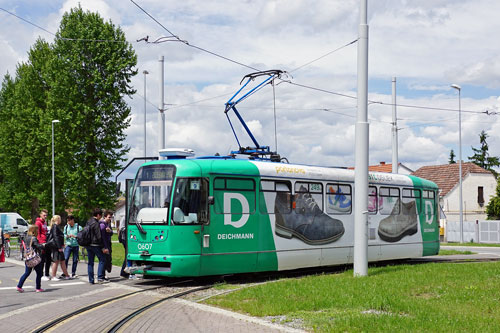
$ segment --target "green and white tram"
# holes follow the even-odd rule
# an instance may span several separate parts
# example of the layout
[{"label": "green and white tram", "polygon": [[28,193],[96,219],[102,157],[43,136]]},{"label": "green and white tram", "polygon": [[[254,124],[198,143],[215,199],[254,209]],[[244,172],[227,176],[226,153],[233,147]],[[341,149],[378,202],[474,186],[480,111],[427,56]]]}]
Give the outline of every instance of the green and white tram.
[{"label": "green and white tram", "polygon": [[[128,203],[128,217],[127,234],[128,248],[127,259],[132,261],[132,270],[146,275],[171,277],[216,275],[248,272],[277,271],[353,263],[354,217],[354,170],[289,164],[229,157],[187,158],[183,156],[172,156],[168,159],[149,162],[142,165],[137,173]],[[374,261],[435,255],[439,250],[439,237],[437,187],[433,182],[412,176],[383,173],[369,173],[368,250],[368,261]]]}]

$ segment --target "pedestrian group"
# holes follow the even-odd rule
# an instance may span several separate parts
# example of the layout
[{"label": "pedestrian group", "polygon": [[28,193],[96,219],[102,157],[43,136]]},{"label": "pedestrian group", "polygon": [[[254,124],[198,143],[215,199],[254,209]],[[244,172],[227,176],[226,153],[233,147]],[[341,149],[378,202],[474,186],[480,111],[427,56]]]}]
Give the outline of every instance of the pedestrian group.
[{"label": "pedestrian group", "polygon": [[[67,224],[61,230],[61,216],[55,214],[50,221],[50,232],[46,221],[48,214],[47,210],[43,209],[33,225],[29,226],[27,234],[22,241],[25,252],[31,255],[25,262],[25,271],[19,280],[17,287],[17,292],[24,292],[23,285],[34,269],[36,275],[35,292],[44,292],[41,285],[42,281],[56,281],[73,279],[78,277],[76,273],[79,257],[80,247],[77,240],[78,234],[83,228],[76,223],[73,215],[67,215]],[[113,234],[111,223],[113,216],[113,211],[103,211],[98,208],[93,210],[92,216],[87,223],[90,233],[91,240],[90,245],[85,247],[88,255],[88,279],[90,284],[95,284],[94,269],[95,256],[99,259],[97,274],[97,283],[106,283],[110,281],[106,276],[106,271],[111,272],[111,255],[112,245],[111,238]],[[70,255],[72,258],[71,275],[67,272]],[[57,273],[58,267],[62,269],[62,273],[58,278]],[[121,276],[125,276],[122,268]]]}]

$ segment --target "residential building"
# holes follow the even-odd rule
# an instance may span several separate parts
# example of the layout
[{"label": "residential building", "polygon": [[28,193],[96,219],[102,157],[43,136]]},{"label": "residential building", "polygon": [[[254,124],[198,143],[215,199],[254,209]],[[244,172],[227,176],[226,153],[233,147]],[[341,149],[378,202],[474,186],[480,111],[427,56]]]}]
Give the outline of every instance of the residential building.
[{"label": "residential building", "polygon": [[[497,182],[495,176],[489,171],[471,162],[462,163],[462,179],[463,221],[467,221],[486,220],[486,207],[490,199],[495,193]],[[447,221],[459,221],[459,163],[427,166],[422,167],[415,171],[413,175],[435,182],[439,188],[440,205],[445,216],[443,227]]]}]

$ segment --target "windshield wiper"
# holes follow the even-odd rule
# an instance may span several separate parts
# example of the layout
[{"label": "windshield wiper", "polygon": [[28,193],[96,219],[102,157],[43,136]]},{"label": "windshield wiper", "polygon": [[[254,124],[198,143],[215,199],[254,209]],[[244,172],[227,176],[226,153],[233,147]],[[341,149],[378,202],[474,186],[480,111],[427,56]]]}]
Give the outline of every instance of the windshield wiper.
[{"label": "windshield wiper", "polygon": [[135,223],[137,226],[139,230],[142,234],[147,234],[147,233],[143,228],[141,224],[140,224],[138,220],[136,220]]}]

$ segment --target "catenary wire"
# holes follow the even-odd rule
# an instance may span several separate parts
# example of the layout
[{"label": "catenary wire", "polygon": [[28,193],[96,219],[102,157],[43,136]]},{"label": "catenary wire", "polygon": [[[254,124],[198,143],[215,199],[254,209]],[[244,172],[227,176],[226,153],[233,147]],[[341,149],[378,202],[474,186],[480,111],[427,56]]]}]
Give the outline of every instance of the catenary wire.
[{"label": "catenary wire", "polygon": [[[221,58],[248,68],[259,71],[259,69],[244,64],[200,47],[193,45],[186,41],[182,40],[168,29],[136,3],[132,0],[129,0],[164,29],[173,37],[186,45],[200,50]],[[497,113],[488,113],[489,110],[483,111],[462,110],[413,105],[388,103],[376,101],[368,101],[373,104],[377,104],[389,106],[395,106],[410,108],[455,112],[460,111],[466,113],[472,113],[481,114],[494,115]],[[62,40],[75,41],[102,42],[111,42],[124,43],[128,41],[122,41],[98,39],[82,39],[59,37],[54,33],[9,11],[0,7],[0,9],[9,14],[50,34]],[[339,93],[292,82],[291,81],[283,80],[284,82],[301,87],[353,99],[357,99],[357,97]],[[290,73],[298,70],[333,53],[358,41],[358,38],[322,56],[292,70]],[[198,102],[194,102],[189,104],[194,104]]]},{"label": "catenary wire", "polygon": [[[197,49],[201,51],[206,52],[215,56],[226,60],[245,67],[251,69],[255,70],[260,71],[260,69],[247,65],[229,58],[208,50],[189,43],[190,42],[182,40],[157,20],[150,14],[140,6],[133,0],[129,0],[133,3],[142,11],[148,16],[152,19],[170,34],[170,35],[186,45]],[[459,110],[446,108],[438,108],[434,107],[399,104],[388,103],[377,101],[368,101],[372,104],[378,104],[382,105],[391,106],[395,105],[401,107],[424,109],[431,110],[448,111],[455,112],[459,111]],[[282,80],[282,82],[286,82],[290,84],[310,89],[335,95],[353,99],[357,99],[357,97],[326,90],[324,89],[308,86],[292,82],[288,80]],[[358,41],[358,39],[356,39],[318,58],[295,69],[289,72],[292,72],[298,70],[324,57]],[[466,114],[467,113],[486,113],[483,111],[460,110]]]},{"label": "catenary wire", "polygon": [[188,46],[199,50],[210,54],[228,61],[239,65],[253,70],[260,71],[262,70],[237,61],[216,53],[189,43],[188,41],[182,40],[168,29],[155,18],[133,0],[129,0],[135,5],[149,17],[159,25],[170,34],[170,35],[178,40]]},{"label": "catenary wire", "polygon": [[291,73],[299,70],[303,68],[330,55],[346,47],[355,43],[360,39],[358,38],[346,44],[319,57],[296,68],[290,71],[287,72],[290,73]]},{"label": "catenary wire", "polygon": [[[466,110],[462,109],[461,110],[448,108],[443,108],[424,106],[420,106],[416,105],[387,103],[385,102],[368,100],[368,104],[377,104],[387,106],[396,106],[401,107],[412,108],[441,111],[456,112],[470,113],[477,114],[496,115],[496,112],[490,112],[489,110],[483,111]],[[295,83],[288,80],[284,80],[281,82],[301,87],[322,92],[335,95],[357,100],[356,96],[349,95],[327,90],[319,88],[301,84]]]},{"label": "catenary wire", "polygon": [[[250,69],[258,71],[261,71],[261,69],[245,64],[222,55],[190,43],[187,41],[181,39],[167,28],[160,22],[143,8],[139,5],[133,0],[129,0],[136,6],[149,17],[171,35],[162,38],[174,38],[178,41],[183,43],[188,46],[210,54],[228,61]],[[287,71],[290,73],[296,71],[336,52],[344,48],[357,42],[360,39],[356,39],[313,60],[296,68],[291,71]],[[149,42],[146,38],[145,42],[149,43],[159,43],[164,42],[169,40],[160,41],[162,37],[153,42]]]},{"label": "catenary wire", "polygon": [[15,14],[5,9],[0,7],[0,10],[2,10],[7,13],[25,22],[42,30],[55,37],[58,39],[68,41],[74,41],[95,42],[104,42],[123,43],[128,43],[128,41],[107,40],[103,39],[87,39],[69,38],[57,36],[56,34],[36,24]]}]

